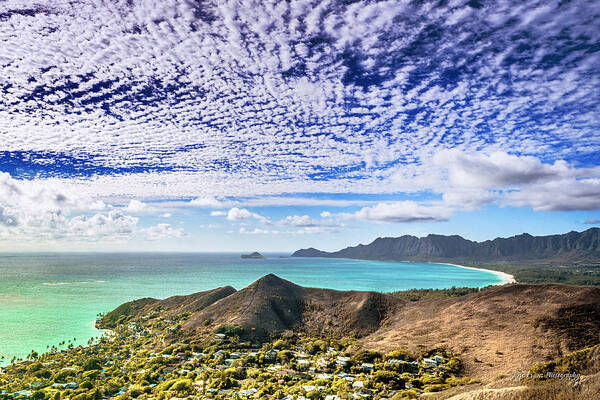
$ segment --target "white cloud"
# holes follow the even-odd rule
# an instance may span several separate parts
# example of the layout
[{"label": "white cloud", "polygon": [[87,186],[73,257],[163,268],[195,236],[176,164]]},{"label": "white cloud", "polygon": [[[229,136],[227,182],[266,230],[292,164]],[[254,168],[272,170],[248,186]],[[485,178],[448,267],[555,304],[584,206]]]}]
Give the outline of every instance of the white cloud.
[{"label": "white cloud", "polygon": [[224,203],[221,201],[213,197],[199,197],[197,198],[192,200],[188,203],[190,204],[197,207],[205,207],[210,208],[208,207],[216,208],[225,207]]},{"label": "white cloud", "polygon": [[182,228],[174,228],[169,224],[162,223],[145,229],[143,231],[146,235],[147,240],[154,241],[169,238],[181,238],[185,236],[185,234]]},{"label": "white cloud", "polygon": [[283,220],[279,222],[284,225],[289,225],[299,227],[313,227],[319,225],[319,221],[314,220],[307,215],[300,216],[296,215],[292,216],[288,216]]},{"label": "white cloud", "polygon": [[0,207],[0,225],[9,226],[17,226],[18,224],[17,218],[6,213],[3,207]]},{"label": "white cloud", "polygon": [[514,192],[507,193],[501,203],[503,206],[524,207],[530,207],[537,211],[563,211],[586,210],[596,210],[600,209],[600,179],[595,178],[593,179],[574,179],[556,180],[545,183],[535,184]]},{"label": "white cloud", "polygon": [[212,211],[210,214],[210,216],[216,217],[217,216],[226,216],[227,214],[227,212],[223,211]]},{"label": "white cloud", "polygon": [[443,205],[423,205],[413,201],[400,201],[396,202],[380,203],[372,207],[365,207],[354,213],[343,213],[339,216],[345,219],[381,223],[400,223],[423,222],[438,222],[448,220],[452,214],[452,209]]},{"label": "white cloud", "polygon": [[[108,3],[82,2],[76,9],[59,2],[36,7],[23,0],[14,0],[4,5],[5,26],[0,29],[0,38],[6,50],[0,57],[0,80],[7,85],[0,98],[0,129],[3,133],[3,150],[20,154],[31,169],[69,181],[92,197],[127,196],[139,199],[199,196],[189,204],[201,207],[255,207],[251,204],[232,204],[217,198],[298,193],[373,193],[410,191],[386,175],[392,169],[414,169],[423,176],[429,158],[441,149],[457,147],[469,154],[487,148],[550,158],[550,168],[518,159],[518,171],[488,172],[493,184],[512,185],[539,180],[561,167],[554,162],[594,156],[600,149],[597,93],[600,81],[595,72],[597,53],[588,50],[596,42],[595,3],[583,0],[559,3],[506,1],[478,9],[454,1],[433,7],[431,2],[413,3],[393,1],[323,2],[300,0],[291,2],[219,1],[194,2],[169,0]],[[463,186],[480,187],[487,184],[466,171],[466,159],[450,175]],[[498,164],[493,158],[482,166],[493,169]],[[440,27],[429,37],[429,26]],[[65,169],[56,168],[58,158]],[[397,54],[407,55],[399,63]]]},{"label": "white cloud", "polygon": [[147,213],[155,210],[147,204],[141,201],[134,199],[132,199],[125,208],[124,210],[127,212],[135,214]]},{"label": "white cloud", "polygon": [[145,237],[147,232],[154,238],[158,238],[159,234],[165,236],[179,234],[180,230],[170,230],[165,226],[143,228],[139,227],[139,218],[124,213],[128,211],[139,213],[148,212],[150,208],[143,202],[136,200],[130,201],[127,207],[122,207],[105,212],[97,212],[108,208],[104,202],[76,193],[60,185],[47,182],[16,180],[5,173],[0,173],[0,236],[7,239],[24,238],[34,240],[105,241],[126,240],[138,237]]},{"label": "white cloud", "polygon": [[[442,220],[454,209],[471,210],[490,204],[548,210],[598,209],[597,169],[578,167],[578,161],[597,167],[600,148],[597,55],[591,48],[598,40],[596,2],[581,0],[558,3],[505,1],[479,9],[457,2],[444,3],[393,1],[324,2],[303,0],[289,2],[140,0],[135,2],[83,2],[75,8],[60,1],[36,6],[22,0],[4,3],[2,11],[0,70],[0,127],[3,150],[43,178],[6,182],[6,175],[0,175],[0,225],[12,227],[58,225],[65,215],[95,212],[108,218],[107,207],[99,198],[135,198],[123,211],[135,214],[150,214],[147,203],[166,211],[151,200],[185,198],[189,206],[228,210],[229,220],[266,219],[245,209],[273,205],[364,207],[355,217],[371,220],[413,221],[404,209],[413,209],[417,219]],[[414,193],[440,194],[442,204],[382,205],[375,201],[311,198],[304,193]],[[431,26],[440,27],[428,37]],[[323,211],[322,219],[334,215]]]},{"label": "white cloud", "polygon": [[137,228],[138,218],[126,215],[117,210],[113,210],[105,214],[95,214],[91,216],[83,215],[76,216],[68,220],[61,226],[57,226],[58,229],[50,234],[58,237],[63,236],[70,238],[77,238],[77,240],[94,240],[96,239],[111,240],[133,236]]},{"label": "white cloud", "polygon": [[332,233],[338,233],[344,225],[331,219],[322,220],[318,220],[311,218],[307,215],[300,216],[296,215],[288,216],[284,219],[277,222],[278,225],[295,227],[301,229],[289,232],[296,234]]},{"label": "white cloud", "polygon": [[576,168],[561,160],[551,163],[544,163],[534,156],[519,156],[501,152],[465,154],[456,150],[439,152],[433,162],[441,168],[441,175],[438,188],[443,194],[444,204],[461,209],[471,210],[487,204],[498,204],[502,206],[529,207],[537,211],[600,210],[600,168]]},{"label": "white cloud", "polygon": [[304,227],[291,232],[289,233],[296,234],[302,234],[300,235],[309,234],[315,234],[328,233],[328,234],[341,232],[340,228],[335,227],[325,226],[307,226],[309,227]]},{"label": "white cloud", "polygon": [[230,209],[227,213],[226,219],[232,221],[238,221],[250,219],[257,219],[264,223],[268,223],[268,219],[256,213],[251,212],[246,209],[234,207]]},{"label": "white cloud", "polygon": [[455,149],[437,152],[433,159],[435,165],[448,171],[449,184],[461,187],[484,188],[509,188],[525,184],[530,184],[576,174],[577,171],[569,167],[565,161],[557,161],[552,164],[545,164],[537,158],[532,156],[522,156],[512,155],[502,151],[495,151],[490,154],[480,153],[467,153]]},{"label": "white cloud", "polygon": [[278,234],[281,232],[277,230],[270,230],[259,228],[255,228],[252,230],[247,230],[246,228],[242,227],[238,229],[238,233],[243,234],[253,235],[260,234]]}]

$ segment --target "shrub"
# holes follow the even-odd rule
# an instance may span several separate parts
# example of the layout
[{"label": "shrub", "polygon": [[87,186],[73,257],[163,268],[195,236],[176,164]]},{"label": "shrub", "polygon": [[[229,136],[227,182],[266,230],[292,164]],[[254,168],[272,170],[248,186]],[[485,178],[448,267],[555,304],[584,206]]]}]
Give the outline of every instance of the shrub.
[{"label": "shrub", "polygon": [[171,390],[178,391],[187,391],[193,389],[193,384],[191,380],[187,379],[180,379],[175,382],[170,388]]},{"label": "shrub", "polygon": [[373,374],[373,381],[376,383],[383,383],[391,386],[395,389],[400,389],[404,387],[404,382],[400,374],[392,371],[381,370],[377,371]]},{"label": "shrub", "polygon": [[34,400],[43,400],[45,399],[45,395],[44,392],[40,391],[36,391],[32,394],[31,399]]},{"label": "shrub", "polygon": [[423,388],[423,391],[426,392],[438,392],[443,390],[446,389],[446,386],[442,384],[433,384],[429,385],[425,385]]},{"label": "shrub", "polygon": [[394,350],[386,354],[384,358],[387,360],[392,359],[397,359],[402,360],[409,361],[413,360],[413,358],[407,351],[398,349],[400,350]]},{"label": "shrub", "polygon": [[443,382],[442,378],[438,376],[429,374],[423,374],[421,380],[424,385],[442,384]]},{"label": "shrub", "polygon": [[102,369],[101,364],[101,360],[97,358],[89,358],[82,366],[85,371],[95,370],[99,370]]},{"label": "shrub", "polygon": [[444,364],[446,370],[450,372],[455,374],[460,372],[462,368],[462,362],[459,358],[453,357],[452,356],[448,362]]},{"label": "shrub", "polygon": [[372,362],[376,360],[377,359],[381,358],[381,354],[377,352],[369,350],[362,350],[355,354],[353,357],[354,360],[359,363],[368,362]]},{"label": "shrub", "polygon": [[243,333],[243,329],[241,326],[232,324],[223,324],[216,328],[215,333],[220,334],[224,334],[228,336],[238,336],[242,334]]},{"label": "shrub", "polygon": [[293,359],[294,357],[294,353],[290,350],[283,350],[279,352],[278,351],[277,357],[279,360],[279,361],[284,363],[289,361]]},{"label": "shrub", "polygon": [[327,342],[323,341],[325,340],[318,339],[318,340],[313,341],[306,344],[306,351],[310,354],[317,354],[317,353],[326,351],[328,347]]},{"label": "shrub", "polygon": [[134,384],[129,390],[129,395],[134,398],[136,398],[142,394],[144,393],[144,388],[140,385]]}]

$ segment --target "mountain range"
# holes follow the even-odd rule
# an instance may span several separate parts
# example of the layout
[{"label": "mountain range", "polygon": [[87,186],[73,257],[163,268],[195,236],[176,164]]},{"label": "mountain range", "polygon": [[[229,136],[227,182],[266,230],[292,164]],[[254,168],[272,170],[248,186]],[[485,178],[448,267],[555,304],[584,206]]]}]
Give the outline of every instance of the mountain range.
[{"label": "mountain range", "polygon": [[378,238],[368,245],[359,245],[332,252],[321,251],[314,248],[302,249],[293,253],[292,257],[318,257],[363,259],[368,260],[457,262],[475,264],[495,263],[502,264],[513,264],[522,262],[572,265],[579,264],[595,264],[600,262],[600,228],[591,228],[586,231],[544,236],[533,236],[526,233],[506,238],[498,238],[481,242],[471,241],[457,235],[448,236],[431,234],[423,238],[407,235],[396,237]]}]

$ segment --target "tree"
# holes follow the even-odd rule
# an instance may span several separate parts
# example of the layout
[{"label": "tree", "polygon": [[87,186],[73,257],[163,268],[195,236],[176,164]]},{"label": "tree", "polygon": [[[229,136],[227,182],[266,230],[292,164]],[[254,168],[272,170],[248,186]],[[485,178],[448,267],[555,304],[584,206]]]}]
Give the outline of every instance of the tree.
[{"label": "tree", "polygon": [[31,397],[32,400],[43,400],[45,399],[45,395],[44,392],[38,390],[33,393]]}]

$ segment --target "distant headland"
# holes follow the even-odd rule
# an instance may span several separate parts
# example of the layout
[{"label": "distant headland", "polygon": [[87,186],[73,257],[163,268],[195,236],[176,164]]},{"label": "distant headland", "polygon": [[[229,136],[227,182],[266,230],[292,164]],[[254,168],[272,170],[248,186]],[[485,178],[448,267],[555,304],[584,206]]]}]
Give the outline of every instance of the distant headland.
[{"label": "distant headland", "polygon": [[407,235],[399,237],[378,238],[368,245],[359,245],[332,252],[326,252],[312,248],[297,250],[291,257],[319,257],[398,261],[425,261],[450,262],[464,264],[488,264],[492,263],[503,264],[557,264],[561,265],[592,264],[600,264],[600,228],[591,228],[585,231],[545,236],[535,236],[525,233],[507,238],[498,238],[481,242],[471,241],[457,235],[448,236],[431,234],[423,238]]}]

